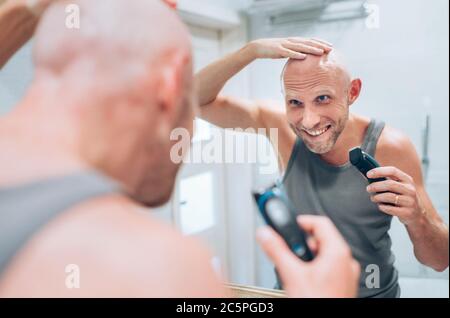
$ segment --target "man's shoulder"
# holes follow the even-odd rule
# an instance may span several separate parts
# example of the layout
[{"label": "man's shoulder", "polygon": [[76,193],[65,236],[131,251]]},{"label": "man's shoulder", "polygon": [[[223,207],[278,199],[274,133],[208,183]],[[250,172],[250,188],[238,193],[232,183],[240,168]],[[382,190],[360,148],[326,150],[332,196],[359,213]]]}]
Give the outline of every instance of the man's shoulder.
[{"label": "man's shoulder", "polygon": [[[108,196],[80,204],[56,219],[43,229],[24,249],[13,268],[10,277],[19,279],[23,287],[27,286],[25,277],[39,281],[39,285],[48,287],[31,293],[31,295],[50,296],[58,295],[95,296],[133,296],[143,297],[201,295],[201,291],[193,286],[194,280],[203,277],[211,289],[218,284],[209,265],[208,251],[197,241],[185,237],[170,225],[151,217],[151,211],[144,209],[127,198],[119,196]],[[83,289],[77,290],[67,290],[64,286],[65,270],[68,264],[76,265],[79,269],[82,277]],[[32,268],[40,268],[41,276],[35,277]]]},{"label": "man's shoulder", "polygon": [[408,135],[399,129],[393,127],[389,125],[386,125],[383,130],[379,138],[377,145],[377,155],[383,158],[388,158],[392,156],[398,156],[402,154],[411,154],[412,151],[415,151],[414,145]]},{"label": "man's shoulder", "polygon": [[138,239],[144,241],[153,235],[145,235],[150,234],[166,236],[170,236],[173,240],[182,239],[182,235],[171,226],[151,216],[151,210],[145,208],[123,195],[109,195],[92,199],[81,203],[64,212],[62,215],[49,224],[48,228],[48,235],[59,235],[63,236],[71,233],[75,233],[82,228],[86,235],[112,235],[117,241],[123,236],[128,237],[128,240]]},{"label": "man's shoulder", "polygon": [[421,164],[419,156],[411,139],[402,131],[396,128],[386,125],[378,141],[376,151],[376,158],[382,166],[393,166],[398,168],[411,176],[417,180],[421,180]]}]

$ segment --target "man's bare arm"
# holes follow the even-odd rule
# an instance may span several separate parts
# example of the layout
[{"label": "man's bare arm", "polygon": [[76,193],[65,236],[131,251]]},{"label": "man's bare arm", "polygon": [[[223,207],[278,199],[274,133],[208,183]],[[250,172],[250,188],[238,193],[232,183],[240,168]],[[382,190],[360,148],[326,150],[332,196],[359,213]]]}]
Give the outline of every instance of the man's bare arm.
[{"label": "man's bare arm", "polygon": [[247,100],[240,98],[219,96],[214,102],[206,106],[202,107],[202,118],[222,128],[231,128],[252,129],[248,132],[254,132],[267,137],[271,143],[278,158],[279,166],[282,171],[286,168],[296,139],[296,135],[289,126],[285,113],[284,106],[277,102],[268,100],[258,101]]},{"label": "man's bare arm", "polygon": [[39,20],[39,18],[45,9],[53,0],[37,0],[33,2],[28,2],[25,0],[8,0],[4,1],[0,1],[0,70],[8,61],[33,35]]},{"label": "man's bare arm", "polygon": [[[370,177],[388,177],[390,181],[376,183],[371,186],[371,194],[378,193],[373,196],[376,203],[380,205],[383,212],[399,217],[400,221],[404,223],[413,244],[416,258],[422,263],[438,271],[444,271],[449,266],[449,232],[448,228],[434,207],[425,189],[420,160],[412,142],[403,134],[393,129],[387,127],[384,133],[385,137],[380,139],[380,153],[379,158],[381,163],[388,166],[374,170],[375,175]],[[396,206],[389,206],[384,203],[394,204]]]}]

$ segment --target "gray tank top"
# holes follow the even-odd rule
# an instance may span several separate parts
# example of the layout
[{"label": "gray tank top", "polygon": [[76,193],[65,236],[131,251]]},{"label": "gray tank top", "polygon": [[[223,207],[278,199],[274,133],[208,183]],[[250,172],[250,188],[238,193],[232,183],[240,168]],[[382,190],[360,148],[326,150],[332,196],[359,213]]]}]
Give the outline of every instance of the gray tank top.
[{"label": "gray tank top", "polygon": [[[388,231],[390,229],[392,217],[378,210],[377,206],[371,201],[366,189],[368,183],[358,170],[348,163],[342,166],[334,166],[327,163],[316,154],[310,151],[299,137],[297,139],[283,181],[284,186],[289,197],[299,214],[306,214],[323,215],[330,218],[351,247],[353,255],[361,266],[361,275],[359,289],[359,297],[399,297],[400,293],[398,282],[398,274],[394,266],[395,257],[391,251],[391,241]],[[362,149],[374,157],[378,140],[385,125],[383,122],[372,120],[369,125],[363,142]],[[379,267],[379,288],[372,286],[376,281],[373,276]],[[370,281],[368,286],[366,280]]]},{"label": "gray tank top", "polygon": [[75,205],[93,198],[108,194],[120,192],[120,186],[106,177],[94,171],[88,171],[78,174],[44,180],[12,188],[0,188],[0,277],[14,257],[35,234],[53,219]]}]

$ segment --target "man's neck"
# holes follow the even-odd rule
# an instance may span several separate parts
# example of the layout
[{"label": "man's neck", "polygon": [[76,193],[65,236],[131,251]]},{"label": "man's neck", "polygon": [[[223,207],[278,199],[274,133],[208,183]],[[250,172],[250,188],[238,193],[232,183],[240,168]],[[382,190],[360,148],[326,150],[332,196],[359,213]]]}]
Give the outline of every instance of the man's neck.
[{"label": "man's neck", "polygon": [[[88,165],[76,154],[75,148],[66,136],[55,136],[55,131],[47,129],[45,123],[35,118],[20,118],[14,115],[3,118],[0,123],[0,147],[2,155],[0,157],[0,187],[7,187],[31,182],[42,179],[70,174],[89,169]],[[51,125],[50,120],[46,125]]]},{"label": "man's neck", "polygon": [[323,160],[332,165],[341,166],[349,162],[349,150],[362,144],[370,120],[364,117],[358,116],[351,114],[348,121],[345,126],[344,130],[339,137],[335,145],[331,151],[325,154],[319,155]]}]

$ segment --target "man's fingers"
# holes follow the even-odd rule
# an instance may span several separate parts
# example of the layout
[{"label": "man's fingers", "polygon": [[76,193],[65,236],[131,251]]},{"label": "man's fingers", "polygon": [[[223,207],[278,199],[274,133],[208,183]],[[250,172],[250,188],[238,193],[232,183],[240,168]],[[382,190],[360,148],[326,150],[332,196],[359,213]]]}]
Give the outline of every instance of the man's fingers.
[{"label": "man's fingers", "polygon": [[318,42],[314,40],[307,40],[304,44],[312,46],[323,49],[324,51],[328,53],[329,52],[332,50],[332,47],[327,45],[320,42]]},{"label": "man's fingers", "polygon": [[177,1],[175,0],[163,0],[164,2],[172,8],[175,9],[177,8]]},{"label": "man's fingers", "polygon": [[326,41],[319,39],[314,38],[310,40],[320,44],[324,46],[323,47],[326,53],[329,53],[332,49],[333,51],[333,44],[330,43]]},{"label": "man's fingers", "polygon": [[398,207],[384,204],[378,204],[378,206],[379,210],[387,214],[398,217],[401,219],[405,217],[407,215],[407,211],[406,209],[402,207]]},{"label": "man's fingers", "polygon": [[343,249],[347,250],[348,246],[343,238],[337,229],[332,222],[328,218],[321,216],[303,215],[305,216],[301,216],[297,219],[300,226],[314,237],[320,249],[320,254],[324,251],[330,251],[334,249],[342,250]]},{"label": "man's fingers", "polygon": [[332,46],[319,41],[317,41],[313,39],[304,39],[296,38],[292,38],[288,41],[295,43],[300,43],[304,45],[315,47],[319,49],[321,49],[328,53],[329,52],[332,50]]},{"label": "man's fingers", "polygon": [[322,42],[311,39],[299,38],[294,38],[296,37],[292,38],[288,38],[288,41],[294,43],[301,44],[314,47],[320,49],[325,50],[323,51],[328,52],[332,50],[332,46],[326,44]]},{"label": "man's fingers", "polygon": [[295,268],[295,270],[298,270],[298,267],[301,262],[292,252],[284,241],[274,230],[267,226],[260,228],[257,232],[257,239],[261,246],[264,251],[274,264],[278,270],[284,277],[288,277],[290,272],[291,268]]},{"label": "man's fingers", "polygon": [[308,246],[309,247],[313,254],[317,254],[317,253],[319,249],[318,241],[312,236],[310,236],[307,238],[307,242]]},{"label": "man's fingers", "polygon": [[414,194],[414,190],[412,189],[406,184],[390,179],[388,179],[388,180],[376,182],[371,184],[366,188],[369,193],[373,193],[392,192],[399,195],[412,195]]},{"label": "man's fingers", "polygon": [[387,166],[385,167],[381,167],[370,170],[366,175],[370,178],[391,178],[391,179],[400,181],[405,182],[411,182],[413,181],[412,177],[395,167],[391,167]]},{"label": "man's fingers", "polygon": [[394,205],[398,207],[413,207],[415,202],[413,198],[409,196],[404,195],[400,195],[390,192],[387,192],[383,193],[379,193],[371,196],[371,201],[375,203],[379,203],[390,204]]},{"label": "man's fingers", "polygon": [[283,45],[286,48],[297,52],[310,54],[317,55],[323,55],[325,51],[323,49],[311,46],[306,45],[299,43],[287,43]]},{"label": "man's fingers", "polygon": [[316,42],[320,43],[330,48],[331,49],[333,48],[333,44],[329,42],[322,39],[316,38],[312,38],[310,39]]},{"label": "man's fingers", "polygon": [[314,223],[315,225],[314,221],[317,217],[318,216],[308,215],[304,215],[302,216],[298,216],[297,218],[297,222],[301,227],[302,229],[308,233],[308,234],[313,235],[314,230],[315,228]]},{"label": "man's fingers", "polygon": [[297,52],[286,48],[282,48],[281,51],[283,57],[288,58],[302,60],[306,59],[307,55],[302,53]]}]

